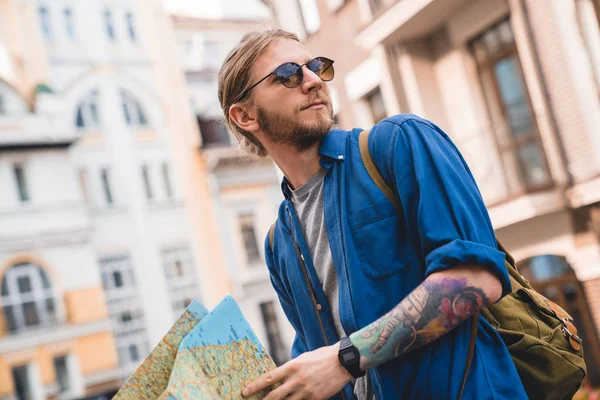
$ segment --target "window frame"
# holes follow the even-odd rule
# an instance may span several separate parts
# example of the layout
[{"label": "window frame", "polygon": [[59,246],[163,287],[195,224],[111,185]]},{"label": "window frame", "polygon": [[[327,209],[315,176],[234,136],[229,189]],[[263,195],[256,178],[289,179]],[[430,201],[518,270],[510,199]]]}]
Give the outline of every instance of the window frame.
[{"label": "window frame", "polygon": [[16,183],[18,199],[20,204],[30,204],[32,200],[30,188],[28,182],[26,170],[27,170],[24,163],[13,163],[13,175]]},{"label": "window frame", "polygon": [[[504,178],[508,178],[507,163],[503,157],[509,153],[515,159],[519,178],[518,187],[516,191],[507,186],[507,199],[512,199],[527,194],[554,188],[554,181],[542,139],[539,130],[538,123],[523,70],[517,46],[514,40],[514,34],[510,17],[504,17],[483,30],[475,37],[468,42],[468,48],[476,66],[479,85],[484,95],[484,100],[489,120],[493,114],[491,101],[493,101],[501,112],[504,124],[507,130],[506,138],[502,139],[497,129],[493,129],[493,141],[498,153]],[[517,138],[510,125],[507,108],[501,93],[500,84],[494,71],[495,66],[504,60],[508,60],[513,57],[516,59],[525,101],[529,111],[531,120],[531,132],[526,136]],[[485,35],[499,27],[502,23],[507,23],[511,29],[513,42],[492,55],[488,53],[486,61],[479,60],[475,53],[475,46]],[[528,171],[518,151],[531,143],[537,143],[543,159],[543,166],[548,177],[546,182],[536,185],[528,183]],[[485,89],[485,74],[491,77],[493,93]],[[505,140],[509,145],[503,145],[500,140]]]},{"label": "window frame", "polygon": [[152,181],[150,171],[150,166],[147,164],[143,164],[141,167],[142,182],[143,182],[145,197],[148,202],[155,202],[155,194],[152,185]]},{"label": "window frame", "polygon": [[[17,334],[26,331],[55,326],[62,322],[58,301],[54,287],[47,272],[40,265],[30,262],[21,262],[9,267],[2,278],[0,296],[1,308],[6,324],[6,329],[9,334]],[[27,316],[23,306],[33,303],[37,322],[33,323],[27,322]],[[31,286],[29,291],[23,292],[19,286],[19,282],[26,278]],[[12,311],[13,327],[9,326],[7,310],[10,306]],[[51,301],[53,312],[48,311],[48,301]]]},{"label": "window frame", "polygon": [[[237,224],[242,242],[243,246],[246,265],[251,266],[263,263],[263,256],[260,250],[260,246],[256,229],[256,217],[255,212],[249,211],[247,212],[242,212],[237,215]],[[246,237],[245,227],[250,229],[250,238]],[[253,248],[249,250],[249,246],[250,244]]]},{"label": "window frame", "polygon": [[[194,257],[191,246],[183,243],[162,247],[159,252],[160,259],[167,284],[171,307],[176,317],[179,317],[193,298],[200,298],[200,289]],[[178,262],[182,269],[177,268]]]},{"label": "window frame", "polygon": [[[77,129],[81,131],[96,129],[100,127],[100,113],[98,101],[99,96],[98,91],[94,90],[89,94],[78,104],[75,122]],[[81,118],[81,125],[79,122]]]},{"label": "window frame", "polygon": [[107,167],[100,169],[101,185],[104,198],[104,202],[107,207],[113,207],[115,203],[110,176],[110,169]]},{"label": "window frame", "polygon": [[[146,335],[147,330],[145,316],[138,290],[135,271],[130,255],[124,251],[119,253],[107,254],[98,257],[98,263],[102,282],[110,317],[113,323],[113,329],[115,341],[121,367],[126,368],[137,366],[143,357],[150,351]],[[117,287],[111,280],[115,272],[121,273],[124,285]],[[135,346],[140,358],[133,360],[129,351],[130,346]],[[127,312],[132,318],[123,322],[121,316]]]},{"label": "window frame", "polygon": [[133,12],[129,11],[125,14],[125,21],[126,23],[128,36],[132,43],[138,43],[138,38],[135,23]]},{"label": "window frame", "polygon": [[113,19],[113,14],[111,10],[107,9],[105,9],[103,13],[103,17],[105,32],[110,42],[114,43],[117,41],[115,27]]},{"label": "window frame", "polygon": [[38,7],[38,16],[40,23],[41,30],[42,34],[46,41],[52,41],[53,37],[51,23],[51,16],[50,11],[48,7],[42,5]]},{"label": "window frame", "polygon": [[69,7],[65,7],[63,10],[63,16],[65,24],[65,28],[68,39],[69,38],[74,41],[76,38],[74,15],[73,10]]},{"label": "window frame", "polygon": [[127,125],[132,128],[142,128],[149,127],[149,121],[144,109],[136,98],[128,92],[124,90],[120,90],[121,101],[121,105],[124,117]]}]

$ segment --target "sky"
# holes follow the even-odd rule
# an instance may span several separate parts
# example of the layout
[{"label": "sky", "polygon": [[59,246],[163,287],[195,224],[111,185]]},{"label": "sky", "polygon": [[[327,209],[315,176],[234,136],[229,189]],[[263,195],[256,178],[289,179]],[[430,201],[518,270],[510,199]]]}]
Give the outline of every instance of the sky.
[{"label": "sky", "polygon": [[164,0],[166,10],[172,14],[210,19],[237,18],[246,18],[250,19],[259,18],[265,18],[269,16],[269,9],[259,0]]}]

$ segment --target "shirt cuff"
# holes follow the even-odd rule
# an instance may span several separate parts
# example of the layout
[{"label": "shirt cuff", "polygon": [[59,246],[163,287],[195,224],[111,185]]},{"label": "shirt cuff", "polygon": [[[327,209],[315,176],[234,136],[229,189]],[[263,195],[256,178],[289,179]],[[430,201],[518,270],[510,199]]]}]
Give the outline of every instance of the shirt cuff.
[{"label": "shirt cuff", "polygon": [[491,271],[500,280],[502,287],[502,298],[513,290],[507,269],[505,265],[505,254],[498,250],[489,246],[480,243],[462,240],[457,239],[437,248],[429,253],[426,257],[426,277],[434,273],[460,265],[479,265]]}]

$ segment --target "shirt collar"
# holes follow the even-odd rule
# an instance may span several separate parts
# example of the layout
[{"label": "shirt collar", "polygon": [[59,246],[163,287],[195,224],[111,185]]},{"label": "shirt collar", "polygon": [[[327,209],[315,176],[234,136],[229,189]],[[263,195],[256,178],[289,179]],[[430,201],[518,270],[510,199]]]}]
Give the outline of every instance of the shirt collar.
[{"label": "shirt collar", "polygon": [[[334,160],[340,162],[345,159],[346,146],[345,146],[347,131],[336,129],[332,129],[321,141],[319,148],[319,154],[321,157],[320,163],[324,168],[329,168]],[[291,200],[291,191],[287,180],[284,175],[281,185],[281,189],[286,199]]]},{"label": "shirt collar", "polygon": [[337,160],[343,161],[345,157],[346,146],[345,146],[347,131],[336,129],[332,129],[322,140],[320,144],[319,151],[319,155],[328,157]]}]

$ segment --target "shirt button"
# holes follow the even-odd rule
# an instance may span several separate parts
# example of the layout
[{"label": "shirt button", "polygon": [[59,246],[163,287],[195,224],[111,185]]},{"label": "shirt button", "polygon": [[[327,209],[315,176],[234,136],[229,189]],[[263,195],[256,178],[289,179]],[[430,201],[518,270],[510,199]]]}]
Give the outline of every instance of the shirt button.
[{"label": "shirt button", "polygon": [[322,305],[321,304],[317,304],[317,308],[320,312],[322,309]]},{"label": "shirt button", "polygon": [[342,160],[343,158],[344,160],[344,156],[342,155],[338,155],[338,159]]}]

